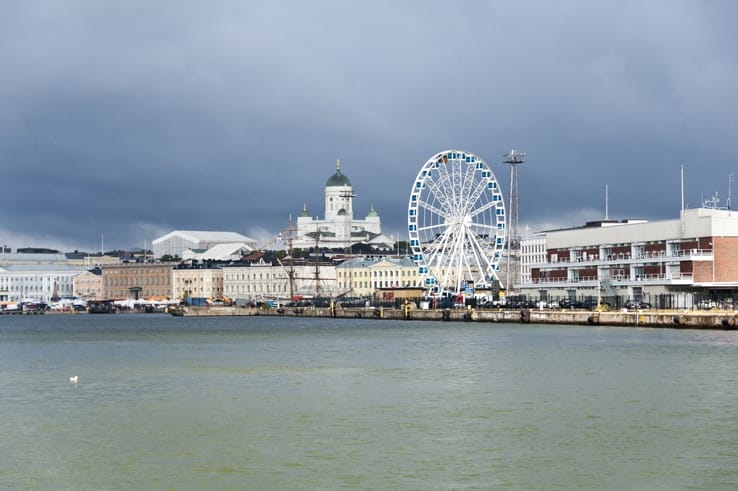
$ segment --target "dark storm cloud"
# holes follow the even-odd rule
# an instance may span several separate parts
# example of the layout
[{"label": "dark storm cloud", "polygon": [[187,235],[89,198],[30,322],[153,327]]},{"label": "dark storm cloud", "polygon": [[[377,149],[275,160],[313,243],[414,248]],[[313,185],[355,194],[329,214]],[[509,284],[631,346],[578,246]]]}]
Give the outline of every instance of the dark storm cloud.
[{"label": "dark storm cloud", "polygon": [[409,189],[421,165],[433,154],[448,147],[469,150],[486,159],[507,192],[508,169],[501,165],[502,155],[514,146],[528,152],[528,161],[520,170],[520,221],[532,227],[570,225],[604,216],[604,185],[609,187],[610,217],[672,218],[679,211],[679,165],[684,164],[690,206],[717,192],[726,200],[728,175],[735,170],[738,65],[732,2],[549,2],[158,2],[30,1],[11,4],[0,18],[0,63],[4,73],[0,94],[1,242],[16,246],[58,244],[75,248],[96,248],[103,233],[107,247],[133,247],[173,229],[224,229],[254,235],[276,234],[306,203],[312,215],[322,215],[323,188],[339,157],[357,192],[355,214],[361,218],[374,202],[389,235],[403,230]]}]

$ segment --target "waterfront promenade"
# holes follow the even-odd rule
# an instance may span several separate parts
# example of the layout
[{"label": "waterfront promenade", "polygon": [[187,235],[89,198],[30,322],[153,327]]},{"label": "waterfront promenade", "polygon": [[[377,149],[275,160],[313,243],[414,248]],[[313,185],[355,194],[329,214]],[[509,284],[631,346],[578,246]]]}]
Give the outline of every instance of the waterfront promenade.
[{"label": "waterfront promenade", "polygon": [[628,326],[637,327],[705,329],[737,329],[738,321],[738,312],[731,311],[673,310],[658,310],[652,309],[620,311],[548,310],[531,309],[517,310],[463,309],[438,309],[346,308],[296,308],[292,307],[263,309],[259,308],[219,307],[184,307],[176,313],[185,316],[251,316],[256,315],[290,317],[310,317],[343,319],[350,318],[362,318],[380,320],[453,321],[503,323],[515,323]]}]

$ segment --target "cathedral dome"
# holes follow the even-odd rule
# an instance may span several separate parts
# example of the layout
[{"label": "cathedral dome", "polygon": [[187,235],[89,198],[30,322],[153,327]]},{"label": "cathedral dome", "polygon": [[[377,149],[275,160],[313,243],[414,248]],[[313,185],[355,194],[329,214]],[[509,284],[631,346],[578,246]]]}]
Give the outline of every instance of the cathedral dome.
[{"label": "cathedral dome", "polygon": [[367,218],[375,217],[379,217],[379,215],[377,211],[375,210],[374,206],[373,202],[367,215]]},{"label": "cathedral dome", "polygon": [[337,168],[335,174],[330,177],[326,183],[326,187],[334,187],[351,186],[351,182],[350,182],[349,178],[341,173],[340,164],[340,159],[337,162]]}]

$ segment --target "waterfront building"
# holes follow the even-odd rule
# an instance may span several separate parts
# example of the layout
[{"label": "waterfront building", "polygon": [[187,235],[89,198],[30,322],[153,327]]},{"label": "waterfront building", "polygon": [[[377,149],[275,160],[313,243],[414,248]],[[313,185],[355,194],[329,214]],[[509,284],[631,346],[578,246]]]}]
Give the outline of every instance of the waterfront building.
[{"label": "waterfront building", "polygon": [[652,222],[604,220],[589,223],[582,227],[542,232],[546,250],[545,260],[530,264],[530,279],[521,285],[521,292],[539,298],[623,298],[649,302],[658,307],[690,307],[689,300],[679,301],[699,294],[729,298],[738,297],[738,213],[728,210],[708,208],[682,210],[679,219]]},{"label": "waterfront building", "polygon": [[378,258],[352,258],[343,262],[336,267],[336,274],[337,288],[342,294],[350,296],[373,296],[379,288],[393,288],[416,287],[421,286],[421,278],[418,272],[418,268],[412,260],[406,257],[397,258],[389,257],[380,257]]},{"label": "waterfront building", "polygon": [[171,269],[171,280],[172,290],[170,295],[170,299],[183,300],[187,298],[202,298],[218,300],[223,300],[223,270],[218,266],[207,264],[190,266],[183,264]]},{"label": "waterfront building", "polygon": [[[525,239],[520,241],[520,282],[523,284],[529,284],[531,281],[531,265],[546,262],[546,242],[545,238],[538,237],[531,239]],[[518,288],[520,284],[514,284],[512,288]]]},{"label": "waterfront building", "polygon": [[85,271],[81,273],[73,279],[73,286],[74,296],[82,298],[86,300],[99,300],[103,299],[103,289],[102,272],[100,268],[93,268],[95,269]]},{"label": "waterfront building", "polygon": [[144,263],[123,263],[115,265],[105,265],[101,267],[103,287],[103,297],[107,299],[143,299],[151,297],[167,298],[172,294],[171,277],[171,270],[177,265],[174,263],[142,262]]},{"label": "waterfront building", "polygon": [[355,244],[362,243],[373,244],[379,248],[386,248],[387,244],[392,244],[392,239],[382,235],[380,217],[373,205],[364,219],[355,219],[353,205],[354,192],[351,182],[347,176],[342,173],[340,159],[336,166],[336,171],[327,181],[324,193],[324,219],[312,218],[306,204],[297,219],[297,237],[293,240],[292,247],[304,249],[310,248],[345,249]]},{"label": "waterfront building", "polygon": [[302,262],[292,262],[284,263],[264,257],[246,263],[223,265],[223,284],[224,294],[231,299],[250,302],[277,298],[286,300],[292,298],[332,297],[336,295],[336,267],[333,263],[323,262],[312,263]]},{"label": "waterfront building", "polygon": [[0,301],[20,301],[27,298],[37,300],[48,303],[55,298],[74,295],[73,281],[75,277],[86,271],[85,267],[50,263],[52,264],[25,264],[0,267]]},{"label": "waterfront building", "polygon": [[182,258],[187,250],[202,252],[207,250],[218,244],[225,244],[242,243],[252,250],[256,248],[256,240],[234,232],[214,231],[189,231],[175,230],[152,241],[153,254],[155,258],[159,259],[164,256],[178,257]]}]

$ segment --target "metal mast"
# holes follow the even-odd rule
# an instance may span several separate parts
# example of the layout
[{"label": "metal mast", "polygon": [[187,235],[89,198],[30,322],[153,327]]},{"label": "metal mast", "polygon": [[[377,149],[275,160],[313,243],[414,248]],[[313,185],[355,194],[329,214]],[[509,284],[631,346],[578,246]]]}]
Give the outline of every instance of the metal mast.
[{"label": "metal mast", "polygon": [[293,242],[296,230],[292,223],[291,214],[288,228],[282,230],[281,235],[282,239],[287,243],[287,255],[286,259],[288,260],[289,268],[287,271],[289,290],[289,300],[291,303],[294,299],[295,291],[295,279]]},{"label": "metal mast", "polygon": [[506,286],[506,291],[508,296],[511,288],[520,283],[519,272],[520,274],[520,239],[518,229],[518,183],[517,168],[520,164],[524,163],[526,154],[512,149],[503,162],[510,165],[510,192],[508,222],[508,244]]}]

